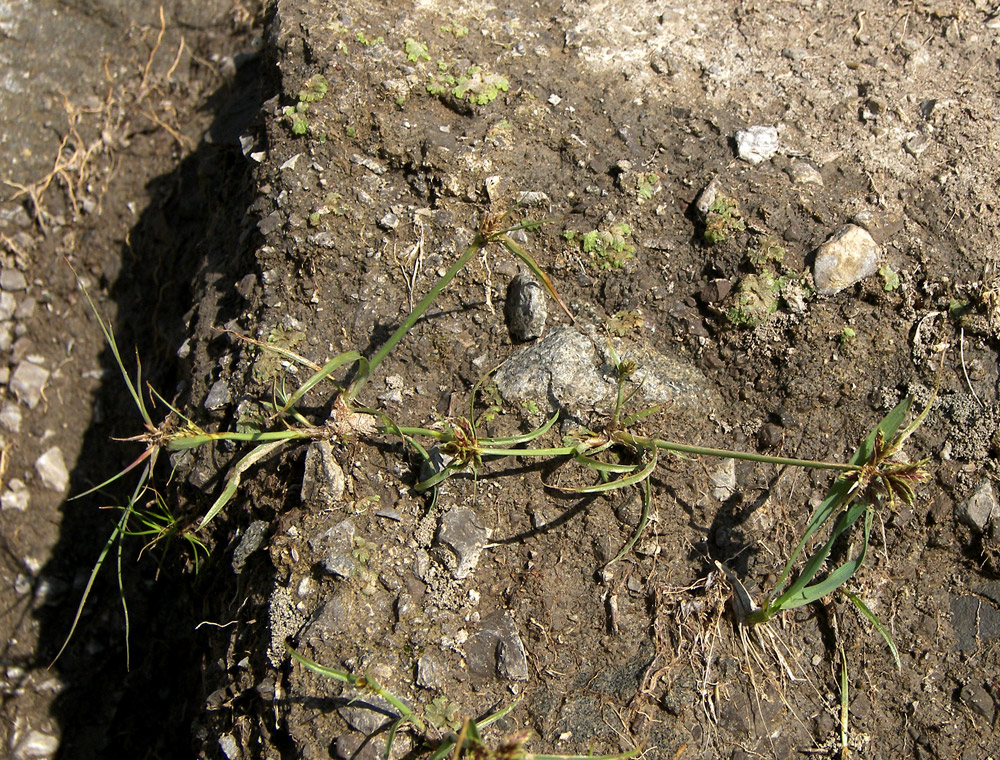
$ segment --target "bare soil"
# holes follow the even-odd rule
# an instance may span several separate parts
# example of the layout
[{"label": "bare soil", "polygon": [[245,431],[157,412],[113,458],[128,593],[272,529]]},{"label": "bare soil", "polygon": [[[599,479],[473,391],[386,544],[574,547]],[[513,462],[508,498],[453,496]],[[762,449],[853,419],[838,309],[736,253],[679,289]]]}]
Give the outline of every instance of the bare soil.
[{"label": "bare soil", "polygon": [[[1000,691],[1000,516],[980,531],[959,520],[966,498],[997,475],[1000,394],[996,190],[997,23],[987,4],[918,5],[869,2],[845,12],[829,3],[524,3],[514,6],[277,1],[255,18],[228,2],[194,20],[183,2],[160,18],[54,5],[89,31],[64,44],[93,60],[78,82],[49,69],[47,119],[65,119],[65,103],[94,105],[77,123],[79,145],[98,140],[90,181],[4,204],[4,267],[22,270],[42,306],[23,326],[53,374],[42,406],[25,411],[20,434],[6,434],[6,475],[28,483],[30,509],[4,511],[5,740],[14,753],[32,729],[60,739],[59,756],[376,757],[386,716],[351,701],[356,693],[288,661],[285,641],[320,663],[371,675],[446,730],[515,702],[486,740],[528,730],[532,752],[616,753],[641,745],[649,758],[839,756],[841,646],[849,679],[848,739],[855,758],[979,758],[1000,756],[996,724]],[[136,345],[151,383],[205,429],[234,430],[290,376],[223,328],[292,348],[319,364],[351,348],[371,355],[467,244],[485,212],[507,210],[523,191],[537,195],[528,215],[552,220],[524,239],[580,323],[649,345],[705,383],[705,394],[677,400],[643,426],[670,439],[813,459],[845,460],[878,419],[906,394],[933,407],[906,452],[929,460],[934,479],[920,489],[916,506],[880,512],[868,561],[849,585],[888,627],[901,653],[897,670],[881,637],[842,595],[799,609],[749,633],[733,623],[720,561],[757,596],[772,585],[830,477],[824,473],[737,462],[732,491],[717,489],[723,461],[664,459],[653,476],[653,519],[631,553],[602,573],[639,521],[638,492],[572,498],[544,486],[578,484],[569,467],[498,460],[448,482],[434,503],[413,491],[419,461],[392,437],[362,436],[334,446],[347,483],[342,501],[323,509],[302,502],[305,446],[288,448],[246,474],[242,489],[203,538],[212,550],[196,574],[184,547],[128,547],[122,560],[130,616],[130,669],[126,671],[119,589],[109,562],[66,654],[50,671],[92,564],[116,516],[95,508],[123,500],[126,487],[67,503],[139,453],[107,439],[142,432],[64,256],[88,282],[124,347]],[[427,426],[467,408],[474,384],[516,350],[502,308],[517,265],[498,249],[467,268],[378,370],[361,399],[403,424]],[[812,293],[815,248],[849,221],[867,228],[880,246],[882,271],[828,297]],[[195,523],[216,497],[239,448],[220,446],[163,462],[168,500],[182,521]],[[760,272],[759,251],[779,248],[774,274],[803,286],[752,327],[734,316],[741,284]],[[26,130],[27,109],[17,119],[21,158],[4,171],[24,187],[51,170],[62,133]],[[437,532],[456,508],[490,536],[468,576],[458,579]],[[728,239],[710,245],[695,201],[712,180],[740,209]],[[757,165],[737,158],[737,131],[756,125],[778,127],[778,153]],[[68,494],[43,489],[32,463],[55,441],[73,471]],[[580,235],[626,224],[630,255],[598,257],[580,247]],[[348,572],[330,572],[326,532],[349,521]],[[490,423],[489,432],[525,431],[540,420],[532,409],[509,406]],[[98,55],[109,35],[123,74],[110,88]],[[309,394],[305,411],[322,422],[333,398]],[[481,83],[478,103],[455,93],[463,75]],[[6,38],[34,51],[42,41],[23,30]],[[606,409],[567,410],[596,426]],[[417,754],[410,734],[397,738],[396,755]],[[548,329],[569,321],[550,304]]]}]

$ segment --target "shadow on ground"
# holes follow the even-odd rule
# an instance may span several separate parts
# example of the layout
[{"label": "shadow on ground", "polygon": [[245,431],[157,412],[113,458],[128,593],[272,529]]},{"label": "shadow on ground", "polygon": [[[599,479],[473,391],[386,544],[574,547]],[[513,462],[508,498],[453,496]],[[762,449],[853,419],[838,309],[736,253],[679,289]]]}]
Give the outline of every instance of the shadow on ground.
[{"label": "shadow on ground", "polygon": [[[232,284],[244,274],[255,228],[246,213],[253,196],[252,172],[237,138],[252,125],[264,96],[260,60],[251,57],[238,70],[236,78],[214,92],[202,108],[212,113],[213,125],[199,147],[172,171],[154,178],[148,186],[151,201],[131,230],[121,254],[121,268],[116,280],[94,285],[107,291],[117,310],[114,330],[130,371],[135,371],[133,345],[141,357],[143,379],[169,399],[190,394],[189,365],[177,356],[193,325],[222,324],[241,306]],[[201,686],[202,647],[196,625],[210,616],[212,572],[206,565],[195,579],[181,548],[147,550],[138,562],[142,539],[132,539],[120,556],[113,547],[91,592],[74,638],[52,669],[64,686],[51,711],[62,739],[58,757],[184,757],[192,755],[191,714],[205,699]],[[103,506],[123,503],[136,480],[128,476],[102,492],[64,505],[60,538],[41,577],[63,578],[72,586],[58,605],[44,606],[34,611],[40,626],[39,665],[49,664],[62,645],[91,569],[121,513]],[[136,444],[112,444],[108,439],[143,433],[141,419],[124,386],[110,349],[101,356],[104,379],[79,464],[72,474],[70,493],[82,493],[122,468],[143,450]],[[126,626],[115,569],[119,562],[128,612],[130,652],[126,653]],[[161,407],[152,416],[159,422],[167,411]]]}]

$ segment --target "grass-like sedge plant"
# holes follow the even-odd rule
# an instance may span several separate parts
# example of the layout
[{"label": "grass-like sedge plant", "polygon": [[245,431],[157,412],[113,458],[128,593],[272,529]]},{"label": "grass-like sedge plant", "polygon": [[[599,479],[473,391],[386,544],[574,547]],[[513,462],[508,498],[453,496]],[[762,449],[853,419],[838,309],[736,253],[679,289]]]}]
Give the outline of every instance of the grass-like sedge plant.
[{"label": "grass-like sedge plant", "polygon": [[386,735],[383,757],[387,760],[391,757],[393,743],[400,730],[410,729],[416,744],[415,753],[406,756],[440,760],[465,758],[469,760],[627,760],[639,754],[641,749],[637,747],[622,753],[606,755],[553,755],[529,753],[526,748],[528,734],[523,731],[502,739],[493,748],[485,742],[480,732],[507,715],[518,705],[516,701],[489,715],[479,719],[465,718],[458,733],[449,731],[440,736],[431,735],[434,727],[430,719],[407,705],[405,701],[388,691],[370,676],[324,666],[304,656],[286,644],[286,648],[292,659],[311,671],[328,678],[350,685],[360,692],[356,700],[367,694],[383,698],[397,713],[389,718],[382,730]]},{"label": "grass-like sedge plant", "polygon": [[[535,259],[509,236],[512,231],[536,229],[541,222],[505,223],[506,214],[485,214],[472,242],[414,308],[385,343],[369,358],[356,351],[343,352],[321,366],[290,350],[242,337],[244,341],[311,370],[311,375],[290,394],[282,384],[275,389],[273,400],[261,404],[270,413],[258,430],[208,432],[151,390],[151,395],[171,411],[163,422],[155,425],[142,394],[141,368],[133,381],[126,370],[111,328],[98,317],[102,330],[144,424],[146,432],[126,440],[143,443],[143,451],[130,466],[87,493],[101,489],[139,467],[137,483],[94,566],[66,640],[72,636],[99,570],[115,547],[120,590],[123,538],[151,527],[140,516],[154,494],[152,479],[160,454],[205,446],[224,440],[249,447],[230,468],[221,492],[201,518],[184,524],[159,507],[159,521],[169,514],[167,536],[182,535],[197,554],[202,546],[197,537],[231,501],[247,471],[290,443],[319,439],[337,441],[382,434],[400,438],[426,459],[432,459],[427,448],[435,446],[450,459],[434,473],[414,485],[416,491],[431,491],[457,472],[480,465],[484,459],[510,457],[521,458],[566,459],[595,474],[595,484],[564,490],[580,494],[597,494],[633,486],[641,490],[642,512],[638,528],[612,562],[624,556],[637,541],[647,521],[653,494],[649,480],[662,454],[731,458],[767,464],[829,470],[838,474],[827,496],[814,514],[775,588],[760,607],[753,603],[737,580],[734,586],[743,622],[763,622],[782,610],[809,603],[842,586],[863,562],[876,503],[885,498],[913,502],[914,488],[926,478],[924,462],[910,463],[895,458],[900,446],[920,421],[898,434],[911,402],[906,400],[884,418],[847,463],[798,459],[692,445],[633,433],[634,425],[656,413],[658,406],[627,412],[642,383],[629,385],[638,367],[612,353],[618,377],[615,401],[605,424],[596,430],[580,429],[556,446],[531,447],[555,425],[558,412],[530,433],[504,437],[480,436],[475,419],[475,392],[468,418],[449,420],[438,429],[400,425],[380,412],[359,403],[359,396],[376,369],[404,338],[461,270],[488,246],[498,246],[523,261],[575,324],[574,318]],[[856,557],[814,583],[838,539],[860,519],[864,518],[864,544]],[[311,421],[296,407],[306,394],[325,383],[333,385],[332,414],[322,422]],[[833,527],[827,542],[811,554],[794,582],[784,588],[795,562],[810,540],[833,520]],[[345,386],[333,377],[347,367],[354,373]],[[128,615],[123,596],[127,639]],[[136,519],[145,527],[133,527]]]}]

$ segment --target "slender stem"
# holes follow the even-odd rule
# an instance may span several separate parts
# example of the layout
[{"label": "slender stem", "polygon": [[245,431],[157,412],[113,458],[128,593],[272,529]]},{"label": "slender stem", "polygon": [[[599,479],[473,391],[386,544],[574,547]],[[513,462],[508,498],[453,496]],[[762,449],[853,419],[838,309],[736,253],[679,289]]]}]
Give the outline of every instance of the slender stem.
[{"label": "slender stem", "polygon": [[568,456],[574,453],[576,447],[558,447],[557,448],[529,449],[480,448],[477,452],[482,456],[518,456],[522,457],[539,456]]},{"label": "slender stem", "polygon": [[174,451],[198,447],[212,441],[225,440],[247,442],[261,442],[316,437],[323,428],[319,427],[312,427],[308,428],[294,428],[278,431],[240,433],[236,432],[204,433],[196,435],[183,435],[168,439],[166,446],[170,450]]},{"label": "slender stem", "polygon": [[681,453],[708,456],[782,465],[841,471],[852,471],[859,470],[861,466],[849,464],[824,461],[808,460],[764,455],[748,452],[744,452],[683,444],[659,439],[633,436],[624,432],[619,432],[615,436],[620,442],[640,448],[654,448]]}]

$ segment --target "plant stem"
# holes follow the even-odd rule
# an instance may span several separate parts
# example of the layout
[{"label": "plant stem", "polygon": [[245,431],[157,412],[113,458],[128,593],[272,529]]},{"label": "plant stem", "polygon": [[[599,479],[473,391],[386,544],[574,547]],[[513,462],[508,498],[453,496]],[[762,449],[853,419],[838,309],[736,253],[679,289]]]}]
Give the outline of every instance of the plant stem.
[{"label": "plant stem", "polygon": [[840,471],[853,471],[861,469],[858,465],[825,461],[809,460],[772,456],[753,453],[683,444],[659,439],[633,436],[624,432],[620,432],[615,435],[617,440],[624,444],[646,449],[656,448],[668,451],[696,455],[701,455],[781,465]]}]

